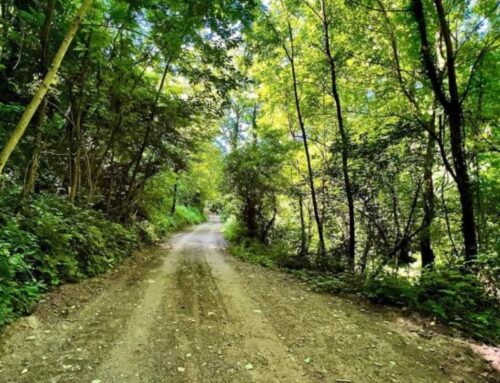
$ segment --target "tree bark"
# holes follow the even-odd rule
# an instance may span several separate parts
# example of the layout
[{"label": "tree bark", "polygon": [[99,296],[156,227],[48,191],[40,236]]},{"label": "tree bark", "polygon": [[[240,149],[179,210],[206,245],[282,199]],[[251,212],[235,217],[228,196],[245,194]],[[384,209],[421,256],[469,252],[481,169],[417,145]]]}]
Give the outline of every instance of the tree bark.
[{"label": "tree bark", "polygon": [[[23,187],[21,203],[32,194],[34,190],[39,165],[40,157],[43,145],[43,128],[46,118],[47,109],[48,103],[46,98],[44,98],[37,112],[36,123],[34,128],[35,130],[34,142],[31,159],[26,170],[25,181]],[[55,0],[48,0],[45,12],[45,19],[40,34],[40,66],[39,70],[42,77],[46,76],[48,69],[48,41],[55,5]]]},{"label": "tree bark", "polygon": [[433,173],[434,155],[435,144],[433,139],[429,133],[428,137],[425,158],[423,183],[424,213],[422,224],[422,230],[420,236],[420,247],[422,266],[424,268],[433,268],[435,257],[431,244],[431,226],[435,214],[434,201]]},{"label": "tree bark", "polygon": [[82,4],[71,24],[65,37],[59,48],[45,77],[33,98],[26,108],[16,127],[0,153],[0,174],[1,174],[10,156],[23,136],[30,122],[49,89],[56,76],[57,72],[68,49],[73,39],[76,34],[83,19],[93,0],[83,0]]},{"label": "tree bark", "polygon": [[288,30],[291,47],[290,52],[285,48],[286,53],[291,66],[294,99],[297,118],[301,132],[308,170],[308,180],[310,189],[314,215],[318,232],[320,256],[321,255],[323,261],[326,259],[326,250],[324,238],[322,220],[320,216],[319,211],[316,192],[314,182],[314,176],[311,161],[306,131],[301,110],[299,95],[298,91],[297,78],[295,64],[294,50],[293,35],[290,23],[288,20]]},{"label": "tree bark", "polygon": [[79,106],[76,107],[76,118],[73,126],[71,126],[70,133],[70,155],[71,165],[72,171],[70,177],[70,184],[69,188],[68,199],[71,203],[75,202],[78,191],[81,181],[81,132],[82,114],[83,114],[81,102],[78,102]]},{"label": "tree bark", "polygon": [[345,128],[341,103],[338,91],[336,68],[336,64],[330,48],[329,25],[326,12],[325,0],[321,0],[322,24],[323,28],[324,50],[328,63],[330,71],[331,91],[335,102],[338,125],[342,143],[341,147],[342,165],[342,170],[344,181],[344,186],[348,205],[349,223],[348,256],[348,267],[350,271],[354,271],[355,263],[355,217],[354,200],[352,187],[349,174],[348,162],[349,158],[349,139]]},{"label": "tree bark", "polygon": [[132,196],[134,185],[140,166],[145,150],[149,143],[149,139],[154,121],[159,100],[166,78],[170,64],[169,60],[165,65],[165,67],[161,79],[150,114],[148,120],[145,134],[134,163],[131,180],[130,181],[127,195],[127,199]]},{"label": "tree bark", "polygon": [[170,214],[172,216],[175,214],[177,198],[178,182],[178,177],[176,174],[176,177],[173,189],[173,197]]},{"label": "tree bark", "polygon": [[464,144],[464,138],[462,112],[462,106],[458,89],[455,65],[455,54],[449,27],[441,0],[434,0],[435,7],[437,12],[441,35],[445,43],[446,49],[446,62],[448,82],[448,96],[439,80],[427,32],[427,24],[425,19],[424,8],[422,0],[412,0],[413,14],[418,27],[421,45],[421,54],[426,73],[431,83],[433,90],[449,121],[450,143],[455,173],[455,178],[460,198],[462,217],[462,232],[463,236],[466,262],[472,261],[477,255],[477,246],[476,225],[473,202],[473,193],[467,166]]},{"label": "tree bark", "polygon": [[301,238],[299,254],[299,258],[302,258],[306,256],[308,250],[307,241],[307,237],[305,221],[304,212],[304,206],[302,193],[300,189],[299,188],[298,193],[299,213],[300,217],[301,231]]}]

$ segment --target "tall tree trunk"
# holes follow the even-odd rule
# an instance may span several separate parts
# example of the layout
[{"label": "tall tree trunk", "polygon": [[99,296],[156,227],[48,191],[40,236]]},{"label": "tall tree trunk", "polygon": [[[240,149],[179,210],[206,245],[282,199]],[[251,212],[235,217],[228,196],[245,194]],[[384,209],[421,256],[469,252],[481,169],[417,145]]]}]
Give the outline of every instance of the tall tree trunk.
[{"label": "tall tree trunk", "polygon": [[297,81],[294,52],[294,46],[292,29],[289,20],[288,23],[288,30],[291,47],[289,53],[286,48],[286,52],[291,66],[294,99],[297,118],[301,132],[308,170],[308,179],[316,224],[318,233],[320,254],[323,261],[326,259],[326,250],[324,238],[322,220],[320,216],[319,211],[316,192],[314,182],[314,175],[311,162],[307,136],[301,110]]},{"label": "tall tree trunk", "polygon": [[324,50],[330,70],[331,90],[336,106],[336,112],[339,130],[341,137],[342,145],[341,149],[342,161],[342,170],[344,181],[344,186],[347,199],[349,219],[348,259],[348,267],[350,271],[354,271],[355,263],[355,214],[353,192],[349,174],[348,164],[349,156],[349,141],[345,127],[344,122],[341,103],[338,91],[336,68],[336,64],[330,48],[329,25],[326,11],[325,0],[321,0],[322,21],[324,45]]},{"label": "tall tree trunk", "polygon": [[71,154],[71,165],[72,170],[70,178],[70,184],[68,196],[68,200],[72,203],[75,203],[81,180],[81,144],[82,146],[81,138],[82,108],[81,102],[76,111],[76,118],[73,126],[71,130],[70,144]]},{"label": "tall tree trunk", "polygon": [[45,77],[33,98],[26,108],[16,127],[0,153],[0,174],[2,173],[6,163],[22,137],[33,116],[47,93],[56,76],[57,72],[68,49],[73,39],[76,34],[85,15],[93,0],[83,0],[82,4],[71,24],[65,37],[59,48]]},{"label": "tall tree trunk", "polygon": [[258,236],[257,213],[257,209],[254,200],[251,196],[247,196],[245,200],[244,211],[245,221],[245,225],[247,229],[247,236],[250,238],[255,238]]},{"label": "tall tree trunk", "polygon": [[[387,30],[390,40],[393,59],[393,66],[396,77],[402,91],[411,106],[413,106],[416,120],[422,125],[427,133],[427,140],[426,153],[424,163],[424,175],[423,179],[424,187],[423,195],[424,199],[424,214],[422,224],[422,230],[420,236],[420,247],[423,267],[431,267],[434,263],[434,254],[431,243],[430,229],[434,215],[434,197],[432,176],[433,174],[432,169],[434,162],[434,157],[435,141],[442,144],[435,132],[435,113],[433,113],[432,118],[428,121],[426,114],[422,113],[422,109],[414,95],[411,89],[408,88],[403,77],[403,72],[401,68],[397,37],[395,33],[395,29],[389,17],[384,4],[381,0],[377,0],[378,5],[381,10],[387,26]],[[443,151],[443,160],[446,165],[447,159]]]},{"label": "tall tree trunk", "polygon": [[165,67],[161,79],[160,84],[157,90],[153,105],[147,122],[146,131],[142,142],[136,157],[133,168],[132,172],[132,176],[129,183],[128,191],[127,196],[127,200],[132,197],[134,186],[135,181],[142,161],[145,150],[149,143],[149,139],[157,110],[157,106],[159,101],[159,98],[163,89],[170,64],[169,60],[165,65]]},{"label": "tall tree trunk", "polygon": [[[302,137],[308,172],[307,182],[310,189],[314,217],[318,233],[319,248],[321,259],[321,263],[325,264],[326,258],[326,249],[323,229],[323,225],[319,210],[314,180],[314,175],[311,162],[308,141],[301,109],[298,89],[297,78],[295,63],[295,51],[293,34],[291,25],[285,3],[282,1],[281,3],[286,14],[287,19],[288,37],[290,41],[290,48],[287,47],[286,42],[283,42],[282,46],[291,68],[294,101],[297,118]],[[274,31],[279,39],[280,38],[278,33],[275,29]]]},{"label": "tall tree trunk", "polygon": [[441,0],[434,0],[439,22],[440,31],[446,47],[446,60],[449,94],[448,97],[438,77],[431,46],[428,37],[424,8],[422,0],[412,0],[414,18],[417,24],[420,37],[422,61],[436,97],[449,119],[450,142],[456,182],[460,198],[462,217],[462,232],[463,236],[466,262],[472,261],[477,254],[477,247],[476,226],[473,202],[473,193],[467,166],[464,144],[464,138],[462,112],[462,106],[458,89],[455,65],[455,54],[449,27]]},{"label": "tall tree trunk", "polygon": [[175,213],[177,200],[178,182],[178,175],[176,175],[176,177],[173,189],[173,196],[171,208],[170,214],[172,217]]},{"label": "tall tree trunk", "polygon": [[119,132],[123,126],[123,111],[120,105],[118,108],[118,119],[113,127],[105,149],[97,164],[93,170],[93,180],[89,192],[88,198],[88,202],[90,205],[93,201],[100,179],[104,166],[105,161],[110,151],[113,147],[117,136]]},{"label": "tall tree trunk", "polygon": [[302,193],[299,189],[298,196],[299,210],[301,229],[301,238],[299,254],[299,258],[302,258],[306,256],[308,250],[307,247],[307,237],[305,221],[304,212],[304,206]]},{"label": "tall tree trunk", "polygon": [[420,236],[420,247],[422,267],[427,268],[433,268],[435,256],[431,244],[431,226],[435,214],[434,201],[433,173],[434,155],[435,144],[434,139],[429,133],[428,136],[425,158],[423,183],[424,213],[422,224],[422,230]]},{"label": "tall tree trunk", "polygon": [[[32,194],[34,190],[41,153],[43,145],[43,128],[46,118],[47,109],[48,103],[46,98],[44,98],[37,112],[36,123],[34,128],[35,130],[34,142],[31,159],[26,170],[25,182],[23,186],[22,199],[21,203]],[[45,18],[44,23],[40,32],[40,68],[39,70],[42,77],[46,76],[48,69],[48,41],[55,5],[55,0],[48,0],[45,12]]]}]

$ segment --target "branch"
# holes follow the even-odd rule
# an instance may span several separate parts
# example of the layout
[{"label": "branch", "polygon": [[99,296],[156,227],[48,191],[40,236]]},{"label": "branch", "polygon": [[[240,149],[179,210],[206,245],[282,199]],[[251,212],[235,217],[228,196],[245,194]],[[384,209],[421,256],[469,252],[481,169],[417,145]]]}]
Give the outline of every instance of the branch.
[{"label": "branch", "polygon": [[464,102],[470,90],[476,71],[477,68],[486,54],[494,43],[500,38],[500,35],[497,35],[496,37],[492,39],[492,41],[484,45],[483,47],[476,58],[472,66],[467,84],[464,92],[461,98],[460,103],[461,104]]}]

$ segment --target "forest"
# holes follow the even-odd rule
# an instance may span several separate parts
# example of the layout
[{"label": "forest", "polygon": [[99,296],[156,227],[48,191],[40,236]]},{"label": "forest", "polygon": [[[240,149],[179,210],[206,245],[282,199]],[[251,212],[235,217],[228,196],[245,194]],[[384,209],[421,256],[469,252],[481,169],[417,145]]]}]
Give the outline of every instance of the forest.
[{"label": "forest", "polygon": [[176,230],[205,221],[210,214],[219,214],[224,221],[224,233],[233,256],[271,268],[281,268],[320,291],[364,297],[373,302],[411,309],[485,343],[500,342],[500,221],[500,127],[500,2],[487,0],[0,0],[0,327],[31,311],[42,295],[54,287],[106,273],[141,247],[152,245]]}]

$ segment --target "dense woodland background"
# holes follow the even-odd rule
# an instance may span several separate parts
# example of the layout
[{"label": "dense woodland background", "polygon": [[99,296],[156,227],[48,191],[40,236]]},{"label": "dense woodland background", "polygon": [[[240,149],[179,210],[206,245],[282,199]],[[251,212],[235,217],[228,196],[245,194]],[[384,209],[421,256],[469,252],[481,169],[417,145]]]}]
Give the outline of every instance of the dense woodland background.
[{"label": "dense woodland background", "polygon": [[[377,302],[409,307],[427,314],[492,344],[500,340],[499,283],[500,278],[499,239],[500,174],[498,133],[500,52],[499,2],[488,0],[271,0],[260,2],[249,0],[132,0],[63,1],[59,0],[0,0],[0,168],[2,172],[0,199],[0,325],[9,321],[17,314],[29,312],[40,293],[53,285],[74,281],[108,270],[142,243],[152,243],[171,230],[202,221],[209,209],[222,215],[233,255],[270,266],[286,267],[321,290],[361,294]],[[60,52],[64,42],[69,43],[67,52]]]}]

